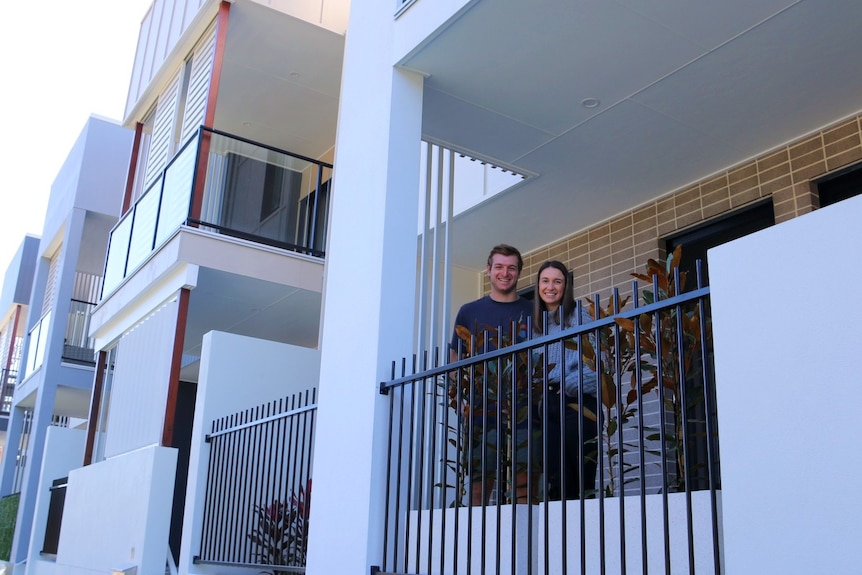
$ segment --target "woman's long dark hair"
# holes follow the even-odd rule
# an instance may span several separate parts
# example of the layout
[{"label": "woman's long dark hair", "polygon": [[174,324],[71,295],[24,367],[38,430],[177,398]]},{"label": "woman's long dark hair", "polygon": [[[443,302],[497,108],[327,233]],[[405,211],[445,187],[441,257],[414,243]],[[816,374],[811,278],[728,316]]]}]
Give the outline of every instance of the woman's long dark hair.
[{"label": "woman's long dark hair", "polygon": [[547,310],[547,306],[541,298],[539,293],[540,287],[540,277],[542,272],[549,267],[553,267],[562,273],[564,278],[564,285],[560,308],[558,309],[565,313],[565,318],[560,318],[558,313],[549,314],[549,322],[558,323],[564,326],[568,324],[574,313],[575,305],[569,271],[563,263],[557,260],[550,260],[543,263],[540,267],[537,273],[534,289],[534,303],[533,322],[534,330],[538,333],[544,333],[544,315]]}]

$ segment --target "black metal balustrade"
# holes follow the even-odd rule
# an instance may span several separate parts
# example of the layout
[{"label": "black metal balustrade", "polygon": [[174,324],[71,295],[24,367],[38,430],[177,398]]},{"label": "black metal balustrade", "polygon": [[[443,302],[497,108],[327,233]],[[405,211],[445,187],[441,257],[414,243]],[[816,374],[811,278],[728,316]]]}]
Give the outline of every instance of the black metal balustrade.
[{"label": "black metal balustrade", "polygon": [[314,390],[310,390],[214,421],[206,439],[210,446],[210,452],[200,552],[194,559],[196,563],[276,569],[275,573],[304,572],[306,556],[311,489],[311,464],[313,451],[316,407]]},{"label": "black metal balustrade", "polygon": [[0,405],[0,414],[8,415],[11,411],[12,404],[17,377],[17,370],[11,369],[8,370],[4,368],[5,369],[0,370],[0,386],[2,386],[3,393],[2,400],[2,405]]},{"label": "black metal balustrade", "polygon": [[68,483],[68,477],[53,480],[50,490],[50,496],[46,527],[41,554],[56,555],[58,548],[60,534],[61,530],[63,513],[65,502],[66,491]]},{"label": "black metal balustrade", "polygon": [[[381,391],[390,397],[390,412],[383,563],[377,570],[383,574],[518,573],[720,573],[719,476],[708,288],[703,286],[677,296],[657,279],[628,307],[617,292],[604,307],[597,297],[583,305],[591,320],[553,335],[538,335],[513,343],[497,338],[496,350],[443,365],[439,353],[400,364],[400,375],[393,364],[392,380],[381,384]],[[580,470],[579,490],[565,501],[551,489],[553,462],[563,461],[565,429],[550,424],[552,411],[567,402],[586,405],[582,390],[577,399],[563,397],[548,380],[547,348],[558,343],[580,354],[580,377],[590,368],[599,374],[600,399],[594,411],[578,408],[577,423],[581,435],[590,422],[599,430],[597,439],[577,447],[577,467],[563,465],[563,474]],[[483,468],[487,485],[471,504],[471,476],[481,477]],[[597,466],[595,489],[583,475],[590,464]],[[522,333],[532,333],[528,323]]]},{"label": "black metal balustrade", "polygon": [[326,225],[329,202],[332,165],[202,126],[180,149],[159,175],[111,231],[106,262],[102,296],[110,294],[182,225],[195,226],[205,230],[322,258],[326,247]]},{"label": "black metal balustrade", "polygon": [[75,299],[71,299],[70,308],[64,336],[64,343],[62,360],[91,365],[95,365],[93,339],[89,337],[89,328],[91,313],[96,304]]}]

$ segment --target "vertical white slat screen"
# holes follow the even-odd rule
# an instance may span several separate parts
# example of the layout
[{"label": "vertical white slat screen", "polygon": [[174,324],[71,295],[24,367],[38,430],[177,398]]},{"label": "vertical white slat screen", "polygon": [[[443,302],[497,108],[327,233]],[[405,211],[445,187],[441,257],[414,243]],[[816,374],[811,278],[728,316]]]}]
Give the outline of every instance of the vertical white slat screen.
[{"label": "vertical white slat screen", "polygon": [[41,314],[44,315],[53,309],[53,304],[58,278],[58,272],[60,265],[60,258],[63,250],[61,245],[51,258],[49,269],[43,300]]},{"label": "vertical white slat screen", "polygon": [[185,106],[180,142],[184,143],[199,127],[204,122],[215,51],[215,26],[213,25],[207,31],[193,53],[191,60],[191,68],[185,101]]},{"label": "vertical white slat screen", "polygon": [[179,70],[159,97],[156,109],[154,124],[147,157],[147,164],[145,172],[145,188],[151,184],[165,166],[175,148],[172,135],[174,134],[179,96],[180,80],[180,72]]},{"label": "vertical white slat screen", "polygon": [[175,300],[168,303],[123,335],[118,346],[107,418],[107,427],[105,441],[105,457],[108,458],[143,447],[160,443],[165,412],[173,346],[179,303]]}]

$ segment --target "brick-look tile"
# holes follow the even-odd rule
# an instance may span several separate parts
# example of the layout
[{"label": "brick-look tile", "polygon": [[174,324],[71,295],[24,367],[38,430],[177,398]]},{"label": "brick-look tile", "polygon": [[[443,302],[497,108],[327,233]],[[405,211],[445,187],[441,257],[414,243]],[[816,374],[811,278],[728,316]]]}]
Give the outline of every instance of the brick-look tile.
[{"label": "brick-look tile", "polygon": [[822,133],[823,145],[828,148],[831,145],[850,136],[855,136],[857,139],[859,135],[859,128],[857,119],[853,119],[843,124],[827,130]]},{"label": "brick-look tile", "polygon": [[580,255],[572,258],[570,266],[572,269],[584,267],[588,268],[590,259],[589,254]]},{"label": "brick-look tile", "polygon": [[805,154],[791,160],[791,171],[795,172],[803,168],[821,163],[825,160],[825,155],[822,147]]},{"label": "brick-look tile", "polygon": [[795,205],[793,201],[783,203],[774,205],[775,222],[776,224],[788,221],[796,216],[795,209]]},{"label": "brick-look tile", "polygon": [[795,192],[793,187],[786,187],[772,194],[773,203],[776,207],[779,204],[787,202],[792,201],[795,196]]},{"label": "brick-look tile", "polygon": [[635,250],[633,245],[629,242],[627,246],[622,246],[618,249],[612,250],[611,257],[612,261],[614,264],[630,259],[634,257]]},{"label": "brick-look tile", "polygon": [[572,237],[567,240],[568,249],[573,252],[588,251],[588,247],[589,239],[588,233],[581,233]]},{"label": "brick-look tile", "polygon": [[757,176],[758,170],[756,163],[753,162],[731,170],[727,174],[728,185],[731,185]]},{"label": "brick-look tile", "polygon": [[591,277],[593,273],[601,272],[603,270],[610,268],[612,262],[610,256],[606,256],[608,257],[596,258],[591,259],[589,267],[591,275]]},{"label": "brick-look tile", "polygon": [[703,220],[702,214],[701,210],[696,210],[686,214],[678,215],[676,222],[677,226],[676,230],[680,230],[686,227],[690,226]]},{"label": "brick-look tile", "polygon": [[[823,145],[822,137],[818,134],[798,143],[790,145],[788,148],[788,152],[791,163],[795,163],[806,156],[812,153],[822,149]],[[803,164],[808,165],[807,161]]]},{"label": "brick-look tile", "polygon": [[783,164],[789,163],[789,156],[787,148],[783,148],[763,158],[756,159],[756,163],[759,173],[770,170]]},{"label": "brick-look tile", "polygon": [[616,277],[622,274],[628,274],[635,269],[635,262],[633,257],[622,260],[618,263],[614,263],[611,269],[612,276]]},{"label": "brick-look tile", "polygon": [[[701,195],[701,186],[694,186],[694,187],[684,190],[673,195],[674,205],[678,208],[681,204],[685,204],[699,199]],[[715,183],[713,188],[704,184],[710,191],[727,186],[726,174],[722,176],[710,181]]]},{"label": "brick-look tile", "polygon": [[[753,176],[743,179],[733,183],[729,186],[729,193],[726,197],[732,196],[738,194],[757,188],[760,180],[758,174],[754,174]],[[706,198],[704,198],[704,203],[706,203]]]},{"label": "brick-look tile", "polygon": [[647,242],[648,242],[654,245],[658,236],[656,228],[651,228],[634,234],[633,239],[633,245],[637,248],[638,245]]},{"label": "brick-look tile", "polygon": [[605,223],[595,227],[588,230],[589,241],[592,242],[598,241],[610,235],[610,228],[609,224]]},{"label": "brick-look tile", "polygon": [[629,214],[625,214],[611,221],[609,225],[611,235],[622,230],[631,229],[633,222],[632,215],[630,212]]},{"label": "brick-look tile", "polygon": [[798,183],[805,182],[814,179],[823,175],[827,172],[826,163],[825,161],[818,162],[793,171],[792,174],[793,182]]},{"label": "brick-look tile", "polygon": [[788,174],[786,174],[781,177],[765,183],[761,183],[761,196],[765,197],[773,195],[777,191],[792,186],[792,177]]},{"label": "brick-look tile", "polygon": [[761,186],[767,183],[786,176],[791,172],[789,162],[781,165],[759,171],[759,179]]},{"label": "brick-look tile", "polygon": [[825,145],[824,150],[825,156],[828,158],[845,152],[851,150],[855,150],[860,148],[860,136],[857,132],[849,136]]},{"label": "brick-look tile", "polygon": [[654,233],[657,226],[657,217],[653,206],[652,213],[640,219],[636,219],[633,225],[632,231],[633,235],[636,235],[643,232],[649,232]]},{"label": "brick-look tile", "polygon": [[612,251],[610,243],[608,242],[590,251],[589,254],[591,260],[595,260],[600,259],[606,257],[610,257]]},{"label": "brick-look tile", "polygon": [[729,198],[725,198],[716,202],[703,206],[702,210],[704,219],[708,219],[731,209],[731,202]]},{"label": "brick-look tile", "polygon": [[862,160],[862,148],[856,148],[844,151],[828,158],[827,159],[827,170],[830,171],[836,170],[852,164]]},{"label": "brick-look tile", "polygon": [[761,197],[761,190],[757,188],[753,188],[742,192],[731,197],[730,201],[732,208],[740,207],[758,199]]},{"label": "brick-look tile", "polygon": [[567,259],[568,253],[568,249],[567,242],[564,241],[559,244],[550,247],[548,251],[548,259],[555,260],[563,260]]}]

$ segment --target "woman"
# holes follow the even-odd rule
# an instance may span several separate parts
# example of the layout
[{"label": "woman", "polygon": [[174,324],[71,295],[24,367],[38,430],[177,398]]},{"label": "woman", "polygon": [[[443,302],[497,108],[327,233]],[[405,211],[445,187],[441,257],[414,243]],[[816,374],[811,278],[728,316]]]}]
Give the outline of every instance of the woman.
[{"label": "woman", "polygon": [[[597,410],[597,377],[594,371],[581,364],[579,349],[564,348],[562,341],[547,345],[544,355],[548,385],[547,407],[541,406],[540,415],[547,413],[546,429],[549,459],[547,468],[549,499],[577,499],[580,495],[580,477],[583,468],[584,491],[589,497],[595,489],[596,464]],[[553,260],[540,265],[535,284],[533,325],[537,334],[553,334],[592,320],[586,313],[582,311],[581,322],[575,320],[576,307],[568,270],[563,263]],[[560,417],[561,406],[560,387],[564,390],[564,417]],[[586,410],[578,409],[581,404]]]}]

